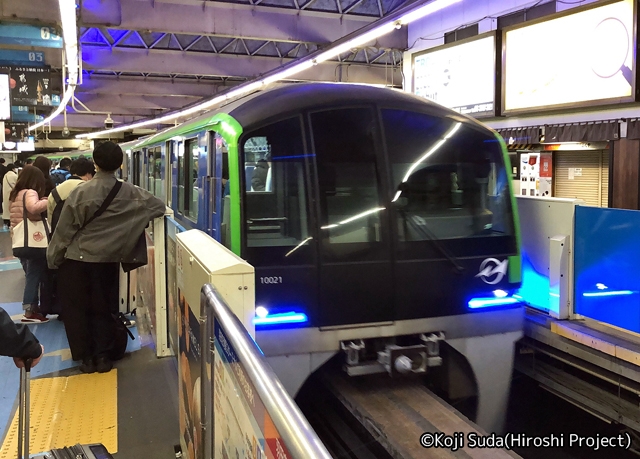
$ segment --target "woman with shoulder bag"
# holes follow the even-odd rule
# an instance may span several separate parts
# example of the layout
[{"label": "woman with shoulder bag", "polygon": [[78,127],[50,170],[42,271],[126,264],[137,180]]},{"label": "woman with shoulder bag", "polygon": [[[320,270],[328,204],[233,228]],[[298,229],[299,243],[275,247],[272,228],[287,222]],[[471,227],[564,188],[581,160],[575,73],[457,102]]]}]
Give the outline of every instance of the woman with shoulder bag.
[{"label": "woman with shoulder bag", "polygon": [[[18,176],[17,182],[9,197],[10,205],[10,220],[14,253],[20,260],[26,275],[23,303],[24,316],[21,322],[31,322],[40,323],[45,322],[49,320],[39,312],[38,303],[38,296],[39,286],[47,266],[46,255],[46,248],[30,248],[25,236],[26,245],[22,243],[22,236],[23,230],[26,235],[29,230],[24,225],[34,227],[28,223],[44,221],[45,233],[48,232],[46,220],[42,214],[46,214],[48,199],[44,197],[45,189],[45,177],[41,170],[33,166],[25,166]],[[49,235],[36,233],[28,235],[39,241],[43,237],[48,239]]]}]

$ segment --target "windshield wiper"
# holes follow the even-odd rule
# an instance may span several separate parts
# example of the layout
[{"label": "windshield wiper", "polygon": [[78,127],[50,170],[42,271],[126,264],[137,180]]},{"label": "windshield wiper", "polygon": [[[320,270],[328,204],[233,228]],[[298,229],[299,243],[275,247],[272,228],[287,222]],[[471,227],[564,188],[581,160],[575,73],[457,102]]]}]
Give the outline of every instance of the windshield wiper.
[{"label": "windshield wiper", "polygon": [[431,241],[438,250],[454,267],[459,273],[463,272],[465,268],[458,263],[455,256],[448,250],[428,228],[425,221],[419,225],[409,217],[408,217],[404,211],[399,210],[400,216],[401,214],[405,222],[410,224],[417,232]]}]

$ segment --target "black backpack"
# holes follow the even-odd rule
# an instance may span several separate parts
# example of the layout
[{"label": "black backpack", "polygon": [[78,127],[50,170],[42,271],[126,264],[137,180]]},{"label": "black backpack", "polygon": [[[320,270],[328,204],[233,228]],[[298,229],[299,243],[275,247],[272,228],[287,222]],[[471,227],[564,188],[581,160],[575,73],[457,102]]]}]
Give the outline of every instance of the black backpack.
[{"label": "black backpack", "polygon": [[51,179],[55,186],[56,186],[62,183],[71,177],[72,174],[68,171],[63,169],[55,169],[57,170],[53,170],[50,174]]}]

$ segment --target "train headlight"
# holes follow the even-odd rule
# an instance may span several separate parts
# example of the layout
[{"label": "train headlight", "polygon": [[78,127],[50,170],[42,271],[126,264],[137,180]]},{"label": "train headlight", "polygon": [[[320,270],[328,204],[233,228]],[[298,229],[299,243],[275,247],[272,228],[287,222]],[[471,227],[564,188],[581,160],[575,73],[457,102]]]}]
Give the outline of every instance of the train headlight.
[{"label": "train headlight", "polygon": [[509,294],[509,293],[503,290],[497,289],[499,290],[494,290],[493,293],[496,298],[504,298],[510,295]]},{"label": "train headlight", "polygon": [[266,308],[262,306],[258,306],[257,308],[256,306],[255,312],[256,316],[260,318],[266,318],[269,313],[269,312]]}]

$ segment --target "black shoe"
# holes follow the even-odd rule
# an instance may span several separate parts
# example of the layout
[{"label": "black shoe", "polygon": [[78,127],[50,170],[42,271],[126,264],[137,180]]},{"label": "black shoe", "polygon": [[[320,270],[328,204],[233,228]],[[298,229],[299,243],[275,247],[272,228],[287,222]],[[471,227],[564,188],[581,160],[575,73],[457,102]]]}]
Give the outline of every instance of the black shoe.
[{"label": "black shoe", "polygon": [[109,372],[113,368],[113,364],[111,360],[109,358],[105,357],[98,357],[96,360],[96,368],[99,373],[105,373]]},{"label": "black shoe", "polygon": [[82,364],[81,364],[79,368],[81,372],[88,374],[94,373],[97,369],[93,359],[84,359]]}]

